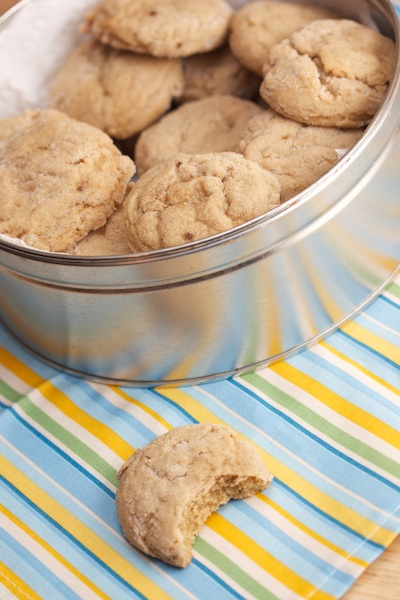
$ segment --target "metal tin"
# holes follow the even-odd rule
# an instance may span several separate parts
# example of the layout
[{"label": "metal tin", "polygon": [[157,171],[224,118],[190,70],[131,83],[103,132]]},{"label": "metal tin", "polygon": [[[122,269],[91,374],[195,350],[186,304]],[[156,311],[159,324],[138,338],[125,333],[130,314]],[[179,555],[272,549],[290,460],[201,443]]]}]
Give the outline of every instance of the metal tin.
[{"label": "metal tin", "polygon": [[399,194],[400,118],[399,27],[392,5],[386,0],[352,2],[349,13],[349,2],[318,2],[360,20],[371,19],[397,43],[397,61],[395,75],[384,103],[358,143],[324,176],[303,192],[270,213],[225,233],[194,243],[161,251],[118,257],[78,257],[31,250],[0,240],[0,317],[3,324],[17,339],[43,359],[60,368],[86,378],[123,385],[143,386],[193,384],[252,370],[282,358],[312,343],[331,332],[375,297],[396,271],[400,262],[400,199]]}]

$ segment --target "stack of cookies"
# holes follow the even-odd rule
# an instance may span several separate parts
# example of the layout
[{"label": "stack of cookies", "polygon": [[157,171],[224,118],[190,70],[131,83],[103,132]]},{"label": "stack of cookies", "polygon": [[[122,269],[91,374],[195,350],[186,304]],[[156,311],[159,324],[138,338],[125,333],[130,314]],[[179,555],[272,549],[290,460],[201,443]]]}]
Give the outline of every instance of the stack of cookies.
[{"label": "stack of cookies", "polygon": [[[83,42],[69,57],[51,84],[48,110],[14,119],[14,127],[21,133],[22,123],[69,120],[71,128],[88,127],[81,144],[113,144],[125,168],[123,182],[115,170],[115,190],[109,193],[107,208],[93,219],[84,217],[86,209],[93,213],[102,202],[96,185],[82,205],[75,236],[70,234],[63,243],[42,242],[36,230],[32,233],[28,218],[17,226],[0,206],[0,232],[20,238],[38,248],[81,255],[112,255],[151,251],[194,242],[225,231],[260,216],[296,195],[325,174],[357,141],[383,101],[392,76],[395,60],[395,43],[378,32],[317,5],[264,0],[251,1],[236,11],[224,0],[101,0],[86,16],[81,27]],[[70,158],[71,179],[76,179],[77,165],[93,166],[100,182],[104,174],[88,152],[79,164]],[[82,191],[60,210],[56,200],[48,207],[59,223],[62,210],[68,218],[68,206],[82,203]],[[15,196],[21,184],[14,172]],[[77,154],[79,143],[73,144],[70,152]],[[138,181],[128,183],[136,169]],[[39,216],[31,205],[33,223]],[[83,187],[89,194],[88,178]]]}]

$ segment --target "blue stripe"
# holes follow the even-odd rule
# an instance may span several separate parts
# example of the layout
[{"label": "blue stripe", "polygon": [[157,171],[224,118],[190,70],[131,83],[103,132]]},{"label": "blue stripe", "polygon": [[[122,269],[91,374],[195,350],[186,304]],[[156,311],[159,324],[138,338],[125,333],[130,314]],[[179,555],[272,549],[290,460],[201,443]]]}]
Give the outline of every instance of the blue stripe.
[{"label": "blue stripe", "polygon": [[[72,382],[64,378],[58,382],[58,389],[69,397],[73,399],[74,404],[93,418],[108,426],[112,416],[112,425],[113,431],[122,437],[135,447],[140,447],[148,442],[154,436],[154,432],[136,418],[134,413],[135,407],[132,407],[134,412],[125,411],[121,406],[117,406],[110,402],[104,395],[100,394],[84,381]],[[121,404],[126,402],[120,397]]]},{"label": "blue stripe", "polygon": [[350,532],[343,528],[332,519],[328,519],[321,511],[317,511],[312,503],[299,502],[298,495],[288,486],[280,485],[279,480],[275,486],[275,478],[266,493],[266,494],[271,501],[282,508],[296,520],[312,531],[320,534],[327,541],[342,549],[350,556],[352,552],[356,557],[370,564],[376,558],[377,554],[376,548],[360,543],[359,535],[354,532]]},{"label": "blue stripe", "polygon": [[9,535],[5,530],[2,530],[0,539],[4,548],[0,554],[1,558],[9,567],[15,573],[33,589],[39,588],[41,597],[51,599],[62,598],[70,600],[80,600],[80,597],[62,580],[58,577],[41,561],[14,538]]},{"label": "blue stripe", "polygon": [[[147,561],[142,553],[134,550],[123,539],[115,537],[96,520],[82,511],[79,506],[69,506],[70,500],[64,497],[58,498],[59,493],[57,489],[48,491],[48,481],[35,481],[41,488],[59,502],[78,519],[100,537],[146,576],[162,588],[176,600],[186,599],[188,594],[176,586],[174,579],[181,585],[185,584],[188,593],[191,593],[191,588],[203,591],[204,595],[200,594],[199,598],[209,599],[209,589],[223,600],[227,597],[218,594],[218,586],[223,585],[225,590],[230,588],[220,581],[217,575],[213,574],[211,580],[204,581],[204,579],[199,580],[197,570],[197,563],[194,563],[195,571],[192,567],[180,571],[178,576],[175,568],[153,559]],[[97,557],[73,536],[22,493],[4,478],[0,476],[1,480],[8,486],[33,509],[58,530],[58,534],[64,535],[83,552],[87,554],[99,566],[109,571],[115,579],[124,583],[124,580]],[[107,515],[107,521],[116,520],[114,511]],[[173,576],[167,580],[162,573],[168,573]],[[158,564],[159,572],[154,569],[154,564]],[[125,586],[133,589],[127,582]],[[14,463],[19,462],[15,459]]]},{"label": "blue stripe", "polygon": [[399,369],[399,364],[393,361],[389,358],[385,356],[370,346],[367,346],[366,344],[350,335],[350,334],[342,330],[341,329],[338,333],[348,338],[354,343],[368,351],[370,353],[374,355],[384,362],[390,365],[396,369]]},{"label": "blue stripe", "polygon": [[[142,553],[134,551],[124,539],[118,522],[115,509],[111,513],[104,512],[102,515],[104,522],[108,524],[112,531],[111,531],[78,504],[72,500],[39,473],[32,473],[32,467],[28,467],[23,463],[18,455],[10,456],[10,460],[42,489],[46,493],[73,515],[86,526],[127,560],[141,570],[145,576],[152,580],[158,585],[170,593],[175,594],[174,598],[187,597],[181,595],[181,591],[175,587],[174,582],[166,579],[161,572],[157,572],[154,568],[153,560],[148,561]],[[6,447],[3,455],[7,456],[11,452]],[[32,507],[36,508],[35,504],[31,502]],[[61,527],[59,531],[64,531]]]},{"label": "blue stripe", "polygon": [[198,421],[187,411],[181,406],[180,405],[169,398],[163,395],[162,392],[159,392],[154,389],[152,392],[153,394],[158,396],[165,402],[172,405],[176,408],[178,409],[178,411],[184,415],[190,423],[198,423]]},{"label": "blue stripe", "polygon": [[[273,406],[267,403],[266,400],[257,395],[255,392],[245,387],[238,381],[231,382],[253,397],[256,401],[265,406],[269,410],[277,415],[292,426],[297,429],[303,434],[311,439],[322,447],[342,460],[348,463],[389,488],[397,492],[400,492],[400,487],[396,485],[382,476],[376,473],[367,467],[357,462],[336,448],[309,431],[297,422]],[[356,491],[357,489],[359,492],[359,480],[357,479]],[[306,453],[307,457],[310,459],[310,455]],[[288,435],[287,437],[289,442],[290,435]],[[320,460],[320,456],[318,456],[318,460]]]},{"label": "blue stripe", "polygon": [[[57,446],[26,421],[23,418],[14,408],[9,408],[8,415],[13,416],[17,421],[40,441],[52,451],[59,456],[75,470],[82,474],[88,480],[99,488],[111,498],[115,499],[115,492],[109,488],[70,456],[64,452],[61,448]],[[26,440],[30,439],[23,436],[16,441],[16,445],[20,449],[27,444],[26,453],[28,457],[32,452],[32,448]],[[43,466],[43,470],[52,469],[52,461],[49,461],[48,455],[42,457],[46,464]],[[14,431],[10,428],[8,432],[8,439],[12,439],[11,435]],[[63,471],[61,469],[58,473],[58,479],[63,475]],[[72,482],[66,476],[64,480]]]},{"label": "blue stripe", "polygon": [[292,494],[302,503],[307,505],[312,510],[317,512],[320,514],[326,519],[330,521],[345,531],[355,536],[365,544],[370,545],[379,550],[382,551],[386,548],[384,546],[375,542],[370,539],[365,537],[328,514],[323,511],[323,510],[312,504],[282,481],[275,477],[274,478],[274,484],[280,485]]},{"label": "blue stripe", "polygon": [[[393,330],[393,323],[392,326],[392,330],[383,327],[381,323],[375,321],[375,317],[371,316],[368,318],[363,315],[359,315],[356,320],[356,323],[365,329],[378,337],[394,346],[398,346],[400,342],[400,335]],[[399,320],[399,326],[400,324],[400,318]]]},{"label": "blue stripe", "polygon": [[[340,566],[343,562],[343,558],[339,554],[336,558],[337,564],[328,562],[295,540],[268,519],[264,517],[246,502],[237,501],[228,503],[220,509],[221,514],[245,533],[251,531],[251,538],[258,544],[269,551],[282,563],[318,588],[324,583],[326,592],[337,597],[339,583],[348,587],[352,584],[354,578],[340,570]],[[330,577],[326,578],[329,573]]]},{"label": "blue stripe", "polygon": [[349,336],[345,335],[343,331],[339,330],[336,333],[327,338],[326,343],[343,354],[349,359],[354,361],[380,379],[396,387],[399,387],[399,370],[397,365],[393,366],[379,356],[369,351],[370,349],[364,345],[358,344]]},{"label": "blue stripe", "polygon": [[56,521],[35,504],[10,482],[0,474],[0,479],[7,486],[28,505],[35,511],[40,514],[42,518],[49,522],[60,533],[71,541],[84,553],[88,555],[94,562],[109,573],[112,577],[118,581],[125,587],[136,594],[138,598],[145,600],[147,599],[127,582],[123,579],[105,563],[95,555]]},{"label": "blue stripe", "polygon": [[[110,516],[115,514],[115,492],[105,487],[85,470],[77,467],[75,462],[68,460],[68,455],[50,450],[43,446],[47,441],[40,436],[35,437],[35,431],[25,430],[23,421],[14,421],[10,418],[5,418],[5,425],[9,427],[8,441],[21,452],[34,460],[36,466],[66,490],[75,498],[91,511],[103,511]],[[115,529],[119,528],[116,517],[113,525]]]},{"label": "blue stripe", "polygon": [[226,600],[226,592],[228,592],[231,596],[240,600],[245,600],[245,597],[240,594],[235,590],[228,585],[225,581],[220,578],[212,571],[205,565],[199,561],[197,559],[193,558],[192,562],[202,571],[210,578],[214,579],[222,588],[221,593],[217,596],[210,593],[209,596],[209,590],[203,589],[203,593],[206,592],[204,598],[212,600]]},{"label": "blue stripe", "polygon": [[171,402],[165,397],[161,393],[157,393],[155,389],[131,388],[123,388],[124,393],[129,397],[140,402],[154,411],[157,415],[161,415],[166,421],[175,427],[188,424],[188,417],[187,413],[182,413],[181,407],[177,404]]},{"label": "blue stripe", "polygon": [[[316,381],[320,382],[324,387],[328,388],[342,398],[372,415],[393,427],[400,429],[400,415],[395,404],[385,397],[374,390],[366,383],[360,381],[343,369],[332,363],[328,359],[313,352],[304,352],[286,361]],[[399,469],[399,478],[400,476],[400,465],[398,465]]]},{"label": "blue stripe", "polygon": [[38,511],[34,510],[26,503],[26,499],[19,496],[15,493],[11,486],[0,484],[0,491],[3,502],[10,512],[23,522],[29,524],[29,528],[35,532],[44,542],[48,544],[89,580],[94,582],[97,586],[107,594],[114,598],[119,598],[122,591],[119,582],[109,577],[108,573],[99,568],[88,553],[83,553],[77,545],[68,537],[60,534],[50,521],[42,516]]}]

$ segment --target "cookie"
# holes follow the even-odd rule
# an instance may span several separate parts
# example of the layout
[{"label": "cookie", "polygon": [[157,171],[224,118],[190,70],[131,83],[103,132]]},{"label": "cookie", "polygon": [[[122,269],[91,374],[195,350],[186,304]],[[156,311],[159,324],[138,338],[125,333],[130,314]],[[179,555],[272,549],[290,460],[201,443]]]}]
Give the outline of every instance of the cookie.
[{"label": "cookie", "polygon": [[98,127],[114,138],[126,139],[139,132],[157,119],[169,109],[173,100],[182,94],[184,86],[184,79],[181,59],[164,59],[141,55],[114,49],[93,40],[88,40],[74,50],[52,82],[49,102],[52,107],[65,112],[70,116]]},{"label": "cookie", "polygon": [[[123,203],[121,202],[107,220],[106,224],[101,228],[91,232],[84,238],[78,242],[72,254],[80,256],[109,256],[131,254],[132,251],[128,243]],[[132,188],[132,184],[129,184],[127,190],[128,193]]]},{"label": "cookie", "polygon": [[211,52],[197,55],[184,59],[185,89],[180,101],[185,102],[196,100],[216,94],[231,95],[248,99],[257,98],[261,82],[261,78],[256,75],[241,64],[231,52],[229,45],[225,45]]},{"label": "cookie", "polygon": [[103,0],[87,14],[82,28],[82,32],[89,32],[100,41],[113,47],[156,56],[170,58],[188,56],[196,53],[210,51],[220,46],[226,41],[232,9],[228,3],[223,0],[205,0],[198,2],[191,0]]},{"label": "cookie", "polygon": [[252,101],[228,95],[215,95],[195,101],[186,103],[164,116],[156,123],[141,133],[135,147],[135,162],[140,175],[154,165],[179,153],[196,154],[234,150],[241,137],[241,133],[248,120],[257,113],[261,112],[262,108]]},{"label": "cookie", "polygon": [[282,116],[270,109],[250,119],[243,133],[243,137],[236,150],[242,153],[245,158],[252,160],[273,173],[277,178],[281,186],[281,200],[285,201],[303,190],[329,170],[358,140],[363,134],[363,129],[346,129],[323,127],[302,124]]},{"label": "cookie", "polygon": [[285,116],[306,124],[351,128],[364,126],[368,124],[383,101],[392,77],[395,61],[395,45],[391,39],[354,21],[345,19],[335,20],[328,19],[313,22],[275,46],[270,50],[268,63],[265,67],[265,76],[260,89],[261,96],[276,111]]},{"label": "cookie", "polygon": [[192,559],[192,545],[204,522],[218,507],[232,499],[240,499],[260,493],[270,485],[272,477],[255,447],[248,441],[239,437],[232,429],[224,425],[196,424],[178,427],[160,436],[136,452],[127,460],[118,473],[119,483],[116,498],[117,513],[124,534],[130,543],[145,553],[177,567],[187,567]]},{"label": "cookie", "polygon": [[124,204],[127,224],[130,247],[145,251],[154,250],[176,246],[211,236],[232,228],[261,215],[280,204],[280,186],[275,176],[255,163],[236,153],[218,153],[195,155],[178,155],[151,168],[135,183]]},{"label": "cookie", "polygon": [[27,245],[40,249],[55,252],[67,252],[92,230],[102,227],[117,205],[123,200],[127,185],[135,170],[134,164],[130,158],[121,154],[107,135],[95,127],[75,120],[54,109],[27,111],[19,116],[4,120],[0,126],[0,178],[2,182],[2,197],[0,205],[0,233],[23,240]]},{"label": "cookie", "polygon": [[334,18],[336,16],[334,12],[326,8],[307,3],[290,3],[275,1],[262,0],[247,3],[233,15],[230,24],[229,44],[233,53],[242,64],[259,76],[263,76],[263,66],[267,61],[270,48],[310,22],[316,19]]}]

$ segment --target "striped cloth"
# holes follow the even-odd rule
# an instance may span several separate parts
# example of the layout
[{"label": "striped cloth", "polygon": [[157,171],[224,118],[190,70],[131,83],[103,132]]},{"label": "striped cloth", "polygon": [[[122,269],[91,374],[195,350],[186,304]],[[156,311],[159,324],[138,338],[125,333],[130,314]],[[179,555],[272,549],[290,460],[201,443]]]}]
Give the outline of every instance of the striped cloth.
[{"label": "striped cloth", "polygon": [[[400,531],[400,275],[364,312],[329,338],[296,356],[254,373],[222,382],[177,389],[123,389],[82,381],[46,366],[18,346],[4,330],[0,330],[0,478],[2,511],[0,545],[0,598],[88,599],[219,599],[256,598],[262,600],[312,598],[316,600],[339,598]],[[179,570],[144,556],[123,539],[115,511],[116,474],[123,461],[136,449],[172,427],[198,422],[225,422],[254,442],[275,477],[269,489],[256,497],[228,503],[208,519],[194,545],[194,560],[187,569]]]},{"label": "striped cloth", "polygon": [[[0,327],[0,599],[38,600],[147,599],[161,600],[300,599],[327,600],[340,597],[400,531],[400,275],[366,310],[336,333],[302,353],[256,373],[221,382],[177,389],[140,390],[99,385],[56,371],[21,348]],[[275,477],[268,491],[246,500],[231,501],[208,519],[194,545],[194,560],[187,569],[179,570],[149,558],[132,548],[122,535],[115,511],[116,472],[132,452],[173,427],[198,422],[226,423],[254,442]]]}]

